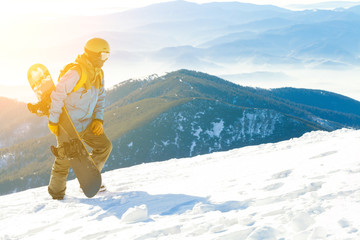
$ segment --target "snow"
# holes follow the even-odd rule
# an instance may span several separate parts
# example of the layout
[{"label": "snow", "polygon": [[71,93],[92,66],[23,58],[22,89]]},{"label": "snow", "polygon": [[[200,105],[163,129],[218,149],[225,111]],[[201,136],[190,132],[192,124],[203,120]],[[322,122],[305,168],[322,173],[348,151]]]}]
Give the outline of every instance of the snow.
[{"label": "snow", "polygon": [[191,157],[194,150],[195,146],[196,148],[196,143],[197,142],[193,141],[190,148],[190,152],[189,154]]},{"label": "snow", "polygon": [[130,208],[122,215],[121,220],[122,222],[127,223],[133,223],[145,221],[148,219],[148,213],[147,206],[143,204],[144,205],[138,206],[133,207],[135,208]]},{"label": "snow", "polygon": [[10,153],[7,153],[1,156],[0,154],[0,170],[6,169],[4,168],[11,162],[9,161],[14,161],[15,157],[14,158],[14,154]]},{"label": "snow", "polygon": [[223,131],[224,127],[224,121],[222,119],[218,122],[212,122],[213,128],[210,130],[208,130],[204,133],[207,133],[210,137],[214,137],[214,136],[219,138],[222,131]]},{"label": "snow", "polygon": [[197,129],[194,129],[194,126],[192,126],[192,130],[193,136],[197,137],[198,140],[200,140],[200,133],[203,131],[201,127],[199,125]]},{"label": "snow", "polygon": [[329,133],[320,131],[308,133],[299,138],[277,143],[265,144],[183,159],[173,159],[168,161],[145,164],[104,173],[103,178],[108,190],[90,199],[83,196],[75,179],[68,182],[66,199],[60,201],[50,200],[46,186],[0,197],[0,239],[172,239],[271,240],[360,239],[360,160],[360,131],[344,129]]},{"label": "snow", "polygon": [[179,82],[186,84],[188,87],[189,85],[189,87],[192,91],[194,89],[192,85],[188,82],[184,81],[181,79],[179,79]]},{"label": "snow", "polygon": [[273,111],[266,110],[262,109],[256,109],[255,112],[250,113],[245,109],[244,114],[240,120],[240,126],[242,138],[245,138],[246,135],[250,135],[251,138],[256,136],[266,137],[274,133],[276,123],[281,123],[282,115]]}]

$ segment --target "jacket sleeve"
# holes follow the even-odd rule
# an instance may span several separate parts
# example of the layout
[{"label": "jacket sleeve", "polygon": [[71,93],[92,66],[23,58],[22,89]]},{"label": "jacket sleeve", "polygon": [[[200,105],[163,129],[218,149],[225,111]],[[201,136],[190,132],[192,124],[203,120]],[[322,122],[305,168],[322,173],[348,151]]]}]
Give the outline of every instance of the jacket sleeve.
[{"label": "jacket sleeve", "polygon": [[104,86],[104,79],[103,77],[102,84],[102,85],[99,92],[98,100],[95,107],[94,112],[94,119],[97,119],[103,121],[104,111],[105,106],[105,102],[106,92]]},{"label": "jacket sleeve", "polygon": [[71,93],[79,79],[80,78],[78,72],[75,70],[70,70],[62,77],[56,87],[55,91],[52,92],[51,97],[51,106],[49,112],[50,113],[49,117],[49,121],[56,124],[59,123],[59,119],[62,112],[62,107],[64,106],[64,102],[68,94]]}]

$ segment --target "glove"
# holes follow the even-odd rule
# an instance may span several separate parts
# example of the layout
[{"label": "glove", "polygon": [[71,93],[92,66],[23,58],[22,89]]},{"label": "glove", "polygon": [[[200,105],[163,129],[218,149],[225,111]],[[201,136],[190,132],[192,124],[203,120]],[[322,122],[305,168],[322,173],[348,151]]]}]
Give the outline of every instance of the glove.
[{"label": "glove", "polygon": [[90,128],[92,132],[93,132],[95,136],[99,136],[99,135],[103,134],[103,124],[102,120],[96,119],[94,120],[93,120],[91,124],[91,128]]},{"label": "glove", "polygon": [[48,127],[49,129],[54,135],[58,136],[59,132],[59,128],[58,124],[53,123],[50,121],[49,120]]}]

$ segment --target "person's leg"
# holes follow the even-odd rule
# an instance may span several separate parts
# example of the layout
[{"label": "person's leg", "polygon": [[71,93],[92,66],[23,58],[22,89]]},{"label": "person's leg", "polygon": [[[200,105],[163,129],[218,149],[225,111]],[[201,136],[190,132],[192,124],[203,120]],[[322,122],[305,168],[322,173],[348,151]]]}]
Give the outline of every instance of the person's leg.
[{"label": "person's leg", "polygon": [[63,139],[64,137],[60,129],[59,135],[57,138],[58,150],[59,148],[58,152],[59,156],[55,158],[54,165],[53,163],[50,180],[48,187],[48,191],[50,195],[51,195],[53,199],[63,199],[65,195],[66,187],[66,182],[69,171],[70,165],[70,161],[66,158],[65,158],[63,150]]},{"label": "person's leg", "polygon": [[84,132],[80,133],[83,140],[88,146],[92,148],[91,156],[98,168],[101,173],[102,169],[111,152],[112,148],[112,143],[104,133],[98,136],[94,135],[90,128],[87,128]]}]

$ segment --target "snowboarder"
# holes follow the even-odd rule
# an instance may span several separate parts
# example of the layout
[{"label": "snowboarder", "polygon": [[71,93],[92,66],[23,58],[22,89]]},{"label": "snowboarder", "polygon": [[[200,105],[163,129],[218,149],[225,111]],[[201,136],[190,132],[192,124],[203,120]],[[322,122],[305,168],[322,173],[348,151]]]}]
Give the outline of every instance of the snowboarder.
[{"label": "snowboarder", "polygon": [[109,44],[104,39],[98,38],[92,38],[86,42],[83,53],[76,58],[75,62],[66,66],[60,75],[56,90],[51,93],[51,104],[49,112],[49,122],[48,126],[51,132],[56,135],[59,153],[55,160],[52,168],[48,191],[53,199],[63,199],[66,191],[66,181],[69,171],[70,163],[66,157],[61,154],[64,141],[62,131],[59,131],[59,119],[62,112],[62,107],[65,106],[74,125],[80,136],[85,143],[92,148],[91,154],[94,161],[100,171],[101,171],[112,150],[112,143],[105,134],[103,128],[103,118],[105,103],[104,74],[102,68],[105,61],[109,58],[110,50]]}]

